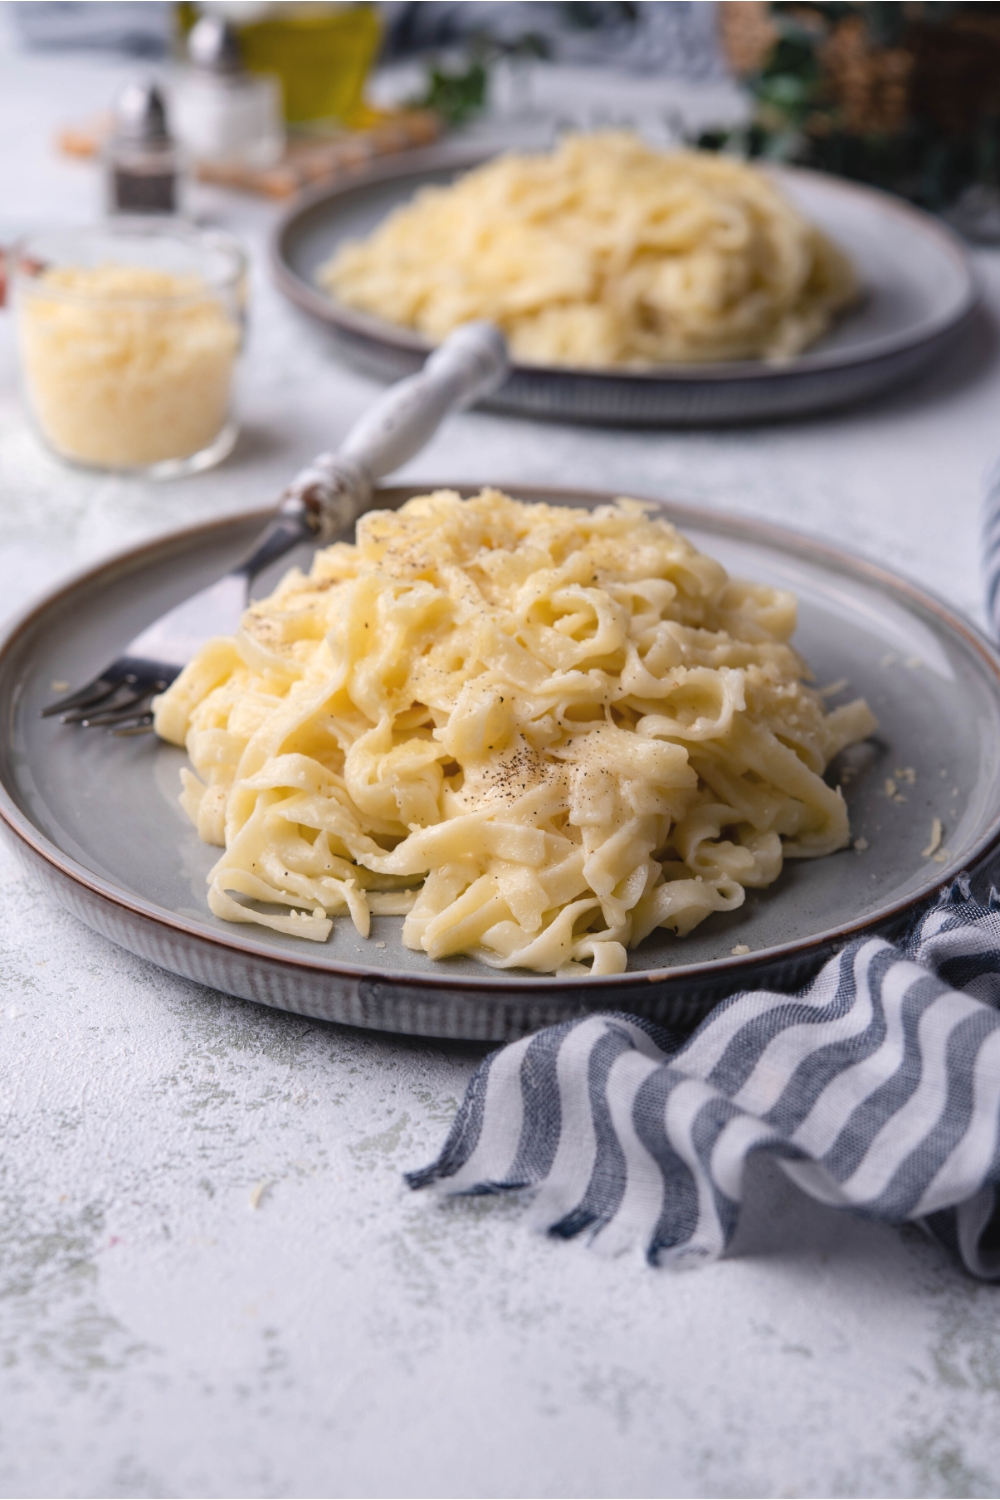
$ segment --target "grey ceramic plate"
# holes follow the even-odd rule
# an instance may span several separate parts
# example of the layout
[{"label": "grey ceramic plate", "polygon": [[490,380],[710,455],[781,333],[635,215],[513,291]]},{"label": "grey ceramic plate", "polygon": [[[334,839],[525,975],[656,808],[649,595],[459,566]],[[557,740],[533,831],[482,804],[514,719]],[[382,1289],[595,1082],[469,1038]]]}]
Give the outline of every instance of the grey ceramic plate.
[{"label": "grey ceramic plate", "polygon": [[[497,409],[560,419],[646,425],[703,425],[785,418],[859,401],[919,374],[938,358],[971,318],[978,292],[967,256],[955,235],[937,220],[888,195],[823,175],[787,168],[771,168],[793,200],[852,256],[867,295],[814,350],[781,365],[752,361],[607,372],[516,364],[510,379],[488,404]],[[438,146],[370,167],[364,175],[298,199],[276,227],[272,242],[272,270],[278,285],[294,302],[331,329],[345,355],[371,373],[392,380],[417,368],[431,346],[420,335],[339,305],[316,285],[316,271],[343,240],[361,237],[423,185],[445,183],[487,157],[482,148]]]},{"label": "grey ceramic plate", "polygon": [[[914,587],[875,567],[783,530],[666,504],[663,511],[734,573],[792,588],[800,599],[799,645],[822,684],[849,683],[831,702],[862,692],[881,720],[880,738],[845,753],[852,830],[869,844],[819,861],[789,862],[775,886],[749,895],[740,911],[710,918],[683,941],[659,931],[632,953],[627,974],[594,981],[491,971],[464,957],[440,963],[401,947],[401,918],[379,918],[367,943],[342,919],[325,945],[220,922],[207,911],[205,876],[216,852],[200,843],[176,802],[183,753],[148,736],[120,741],[37,717],[57,681],[84,681],[148,621],[230,565],[262,523],[260,512],[173,534],[101,565],[59,589],[10,629],[0,649],[0,821],[38,878],[91,927],[164,967],[225,991],[296,1012],[388,1030],[469,1039],[496,1040],[592,1009],[613,1007],[681,1025],[699,1017],[716,998],[744,984],[801,982],[849,934],[897,925],[954,873],[988,857],[1000,830],[1000,659],[970,626]],[[599,504],[607,495],[520,489],[519,497]],[[940,862],[924,855],[935,815],[944,822],[947,856]],[[399,505],[413,489],[381,491],[380,504]],[[886,795],[885,778],[896,777],[899,801]],[[750,955],[731,955],[743,943]]]}]

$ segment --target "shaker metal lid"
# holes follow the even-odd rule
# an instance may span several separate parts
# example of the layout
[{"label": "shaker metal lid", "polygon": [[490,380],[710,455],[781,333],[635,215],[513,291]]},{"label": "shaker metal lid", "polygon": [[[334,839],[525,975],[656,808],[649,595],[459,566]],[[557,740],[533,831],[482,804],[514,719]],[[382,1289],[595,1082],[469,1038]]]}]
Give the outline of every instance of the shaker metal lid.
[{"label": "shaker metal lid", "polygon": [[195,67],[218,74],[231,75],[243,72],[243,65],[239,39],[233,27],[222,16],[204,15],[193,27],[188,38],[188,57]]},{"label": "shaker metal lid", "polygon": [[165,102],[162,93],[156,84],[150,81],[133,81],[124,88],[115,101],[114,112],[114,134],[119,139],[138,142],[163,142],[169,140]]}]

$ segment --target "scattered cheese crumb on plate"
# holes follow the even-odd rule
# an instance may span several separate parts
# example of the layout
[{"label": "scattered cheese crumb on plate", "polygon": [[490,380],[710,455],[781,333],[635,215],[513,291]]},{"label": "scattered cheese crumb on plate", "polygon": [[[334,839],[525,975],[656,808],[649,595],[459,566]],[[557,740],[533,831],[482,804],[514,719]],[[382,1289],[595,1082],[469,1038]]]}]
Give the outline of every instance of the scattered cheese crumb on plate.
[{"label": "scattered cheese crumb on plate", "polygon": [[932,858],[940,848],[943,836],[943,826],[941,820],[937,817],[932,818],[930,841],[927,847],[921,851],[921,858]]}]

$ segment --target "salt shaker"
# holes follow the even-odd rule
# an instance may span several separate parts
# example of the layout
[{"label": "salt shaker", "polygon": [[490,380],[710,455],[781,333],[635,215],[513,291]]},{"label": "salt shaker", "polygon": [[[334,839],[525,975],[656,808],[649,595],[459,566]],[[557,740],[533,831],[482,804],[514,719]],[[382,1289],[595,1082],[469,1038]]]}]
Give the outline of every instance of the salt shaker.
[{"label": "salt shaker", "polygon": [[221,16],[205,15],[194,25],[188,40],[189,65],[179,70],[173,81],[173,109],[176,131],[184,146],[196,160],[217,165],[268,166],[280,158],[284,145],[280,80],[271,74],[252,74],[243,65],[237,33]]},{"label": "salt shaker", "polygon": [[169,134],[164,97],[153,82],[133,82],[124,89],[115,102],[113,130],[105,155],[107,211],[112,214],[144,214],[167,215],[181,212],[183,206],[184,164],[179,148]]}]

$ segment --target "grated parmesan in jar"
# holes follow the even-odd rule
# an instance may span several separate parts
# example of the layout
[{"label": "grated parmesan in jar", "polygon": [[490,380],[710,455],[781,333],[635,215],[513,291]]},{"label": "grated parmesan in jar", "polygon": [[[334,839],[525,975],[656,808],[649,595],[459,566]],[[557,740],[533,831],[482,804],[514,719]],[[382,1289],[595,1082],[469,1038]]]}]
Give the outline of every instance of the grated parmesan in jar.
[{"label": "grated parmesan in jar", "polygon": [[77,462],[115,469],[140,468],[189,457],[210,448],[228,422],[233,370],[241,339],[239,324],[202,276],[107,262],[89,267],[64,266],[40,271],[19,298],[19,337],[29,400],[44,437],[58,453]]}]

